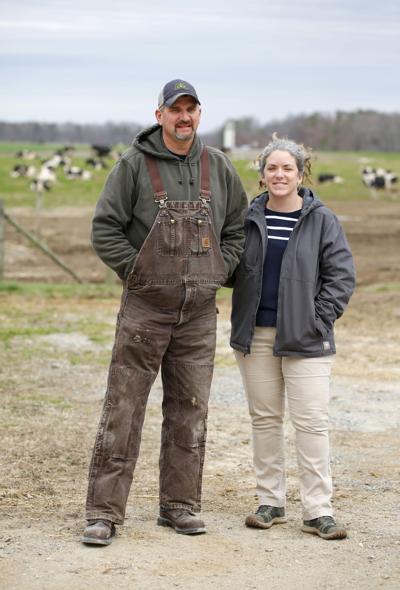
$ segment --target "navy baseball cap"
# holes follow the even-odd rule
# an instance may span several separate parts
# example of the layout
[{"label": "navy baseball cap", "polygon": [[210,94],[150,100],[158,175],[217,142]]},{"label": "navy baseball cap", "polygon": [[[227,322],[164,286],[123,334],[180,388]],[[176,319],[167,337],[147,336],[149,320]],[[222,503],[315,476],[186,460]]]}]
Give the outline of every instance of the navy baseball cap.
[{"label": "navy baseball cap", "polygon": [[193,97],[198,104],[200,104],[195,88],[189,83],[183,80],[179,79],[174,79],[166,84],[161,91],[158,98],[158,107],[159,109],[166,106],[171,106],[179,97],[187,95]]}]

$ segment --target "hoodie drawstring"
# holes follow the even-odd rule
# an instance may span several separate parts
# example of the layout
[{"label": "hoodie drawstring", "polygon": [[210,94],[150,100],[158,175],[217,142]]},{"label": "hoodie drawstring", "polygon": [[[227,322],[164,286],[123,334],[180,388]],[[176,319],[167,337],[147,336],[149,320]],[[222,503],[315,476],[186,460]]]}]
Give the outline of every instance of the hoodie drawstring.
[{"label": "hoodie drawstring", "polygon": [[195,181],[193,174],[192,168],[194,164],[195,163],[191,162],[188,158],[187,162],[178,161],[179,173],[178,183],[181,185],[183,184],[183,166],[185,163],[188,167],[189,172],[190,176],[189,183],[190,185],[194,185],[194,181]]},{"label": "hoodie drawstring", "polygon": [[190,185],[193,185],[194,183],[194,179],[192,170],[192,166],[194,165],[192,161],[191,161],[188,156],[188,164],[190,176],[190,180],[189,181]]},{"label": "hoodie drawstring", "polygon": [[178,162],[179,174],[178,182],[181,186],[183,183],[183,176],[182,163],[180,159]]}]

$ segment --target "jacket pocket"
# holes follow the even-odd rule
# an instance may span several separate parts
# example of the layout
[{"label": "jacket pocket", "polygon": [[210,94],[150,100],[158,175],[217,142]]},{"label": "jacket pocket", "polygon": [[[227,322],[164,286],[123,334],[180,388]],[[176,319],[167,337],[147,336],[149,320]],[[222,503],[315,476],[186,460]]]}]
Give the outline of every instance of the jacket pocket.
[{"label": "jacket pocket", "polygon": [[257,268],[260,264],[260,259],[262,256],[262,246],[261,237],[258,232],[250,231],[246,236],[244,250],[241,261],[242,261],[246,268],[251,269]]},{"label": "jacket pocket", "polygon": [[327,330],[323,322],[320,318],[315,315],[315,327],[317,332],[324,338],[325,338],[327,334]]},{"label": "jacket pocket", "polygon": [[278,315],[277,338],[277,343],[280,350],[290,351],[301,354],[324,352],[323,344],[324,336],[322,333],[323,325],[316,320],[313,292],[313,282],[301,281],[293,279],[286,279],[281,277],[282,286],[281,284]]}]

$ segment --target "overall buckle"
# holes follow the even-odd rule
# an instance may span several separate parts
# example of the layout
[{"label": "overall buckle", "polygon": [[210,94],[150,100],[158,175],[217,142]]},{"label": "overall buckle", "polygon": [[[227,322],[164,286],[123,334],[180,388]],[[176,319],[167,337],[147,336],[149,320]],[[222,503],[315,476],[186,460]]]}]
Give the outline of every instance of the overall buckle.
[{"label": "overall buckle", "polygon": [[165,191],[162,191],[154,193],[154,199],[157,204],[158,204],[159,208],[165,208],[166,206],[165,201],[168,200],[167,192]]},{"label": "overall buckle", "polygon": [[201,188],[199,200],[204,204],[202,205],[206,205],[210,202],[211,198],[211,191],[206,190]]}]

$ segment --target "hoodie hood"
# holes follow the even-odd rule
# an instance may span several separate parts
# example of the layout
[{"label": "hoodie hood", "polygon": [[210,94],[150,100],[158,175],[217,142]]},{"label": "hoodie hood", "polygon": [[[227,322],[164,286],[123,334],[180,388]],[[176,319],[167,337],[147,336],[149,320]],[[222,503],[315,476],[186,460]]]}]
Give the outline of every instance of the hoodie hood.
[{"label": "hoodie hood", "polygon": [[[303,201],[301,216],[302,217],[308,213],[312,210],[319,207],[324,206],[323,202],[309,189],[305,187],[301,187],[298,194],[302,197]],[[264,209],[269,198],[268,192],[266,191],[255,197],[251,202],[249,212],[253,212],[254,208],[259,209],[259,208]]]},{"label": "hoodie hood", "polygon": [[[167,149],[162,138],[162,128],[159,124],[155,124],[150,127],[145,129],[138,133],[133,142],[133,146],[143,153],[153,156],[160,159],[181,161],[180,158]],[[195,162],[199,161],[203,147],[203,143],[196,134],[190,150],[186,157],[189,162]]]},{"label": "hoodie hood", "polygon": [[305,187],[300,187],[299,194],[303,199],[302,215],[314,209],[319,207],[324,206],[324,203],[309,189]]}]

